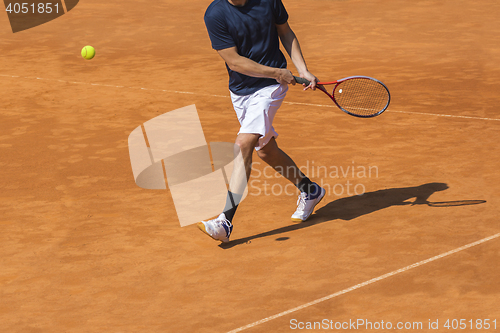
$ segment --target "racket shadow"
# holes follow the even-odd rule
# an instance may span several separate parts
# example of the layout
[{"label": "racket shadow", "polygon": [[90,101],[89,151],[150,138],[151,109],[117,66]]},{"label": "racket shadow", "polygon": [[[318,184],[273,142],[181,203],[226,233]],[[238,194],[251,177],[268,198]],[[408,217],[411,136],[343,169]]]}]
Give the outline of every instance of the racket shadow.
[{"label": "racket shadow", "polygon": [[429,202],[425,203],[429,206],[434,207],[452,207],[459,206],[474,205],[481,204],[487,202],[484,200],[460,200],[456,201],[436,202]]},{"label": "racket shadow", "polygon": [[[285,233],[309,227],[338,219],[347,221],[361,217],[392,206],[424,204],[428,205],[432,204],[436,204],[440,207],[446,207],[485,203],[487,201],[481,200],[467,200],[432,203],[427,200],[433,193],[448,189],[448,185],[444,183],[429,183],[418,186],[412,187],[385,189],[366,193],[360,196],[354,196],[337,199],[320,208],[305,222],[290,225],[247,237],[233,240],[219,245],[222,249],[228,249],[237,245],[249,243],[252,240]],[[413,202],[407,201],[414,198]]]}]

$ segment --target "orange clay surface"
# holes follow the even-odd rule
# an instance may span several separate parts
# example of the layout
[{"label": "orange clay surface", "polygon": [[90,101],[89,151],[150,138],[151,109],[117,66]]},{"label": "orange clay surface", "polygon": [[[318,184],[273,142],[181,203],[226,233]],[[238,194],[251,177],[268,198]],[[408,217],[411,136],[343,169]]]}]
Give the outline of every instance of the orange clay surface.
[{"label": "orange clay surface", "polygon": [[[249,195],[237,212],[230,244],[220,246],[192,225],[180,228],[169,190],[143,190],[134,183],[126,141],[131,131],[145,121],[172,110],[195,103],[207,141],[234,141],[239,126],[230,102],[224,63],[210,45],[202,17],[210,1],[190,0],[180,1],[84,0],[68,14],[36,28],[13,34],[5,14],[0,15],[0,332],[228,332],[499,233],[500,79],[500,4],[497,0],[415,1],[387,0],[285,0],[290,25],[298,37],[310,70],[324,81],[355,75],[374,76],[388,85],[393,97],[389,110],[375,119],[358,119],[340,112],[322,92],[304,91],[298,86],[292,87],[275,121],[279,144],[316,182],[322,182],[329,191],[308,222],[296,224],[289,219],[296,207],[296,192],[278,193],[288,183],[265,168],[256,155]],[[373,323],[422,322],[422,329],[390,330],[405,332],[429,332],[429,321],[439,321],[439,332],[452,332],[443,327],[447,319],[464,319],[469,327],[461,332],[495,332],[475,327],[478,318],[500,328],[500,237],[475,246],[243,330],[247,332],[291,332],[293,322],[368,320]],[[469,205],[434,207],[425,203],[426,196],[430,202],[482,200]],[[80,49],[87,44],[96,47],[96,56],[91,62],[81,58]],[[386,332],[359,326],[358,331]]]}]

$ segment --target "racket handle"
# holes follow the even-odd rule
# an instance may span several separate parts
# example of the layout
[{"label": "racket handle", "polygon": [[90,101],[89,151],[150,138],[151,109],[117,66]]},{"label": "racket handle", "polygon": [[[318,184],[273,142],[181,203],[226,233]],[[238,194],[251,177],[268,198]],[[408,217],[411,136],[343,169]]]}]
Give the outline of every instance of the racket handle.
[{"label": "racket handle", "polygon": [[300,84],[306,84],[308,86],[311,82],[309,80],[299,77],[294,76],[295,81]]}]

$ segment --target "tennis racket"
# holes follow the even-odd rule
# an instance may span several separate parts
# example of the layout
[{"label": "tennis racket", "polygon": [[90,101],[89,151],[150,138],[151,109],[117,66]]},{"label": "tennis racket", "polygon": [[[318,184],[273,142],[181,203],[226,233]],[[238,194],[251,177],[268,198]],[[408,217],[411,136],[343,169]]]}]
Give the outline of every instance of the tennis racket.
[{"label": "tennis racket", "polygon": [[[318,82],[317,88],[329,96],[336,105],[343,111],[350,115],[363,118],[374,117],[382,113],[388,108],[390,101],[390,94],[388,88],[381,82],[373,78],[365,76],[351,76],[336,81],[328,82]],[[311,82],[306,79],[294,76],[297,83],[309,85]],[[331,94],[326,90],[325,85],[334,85],[333,90]]]}]

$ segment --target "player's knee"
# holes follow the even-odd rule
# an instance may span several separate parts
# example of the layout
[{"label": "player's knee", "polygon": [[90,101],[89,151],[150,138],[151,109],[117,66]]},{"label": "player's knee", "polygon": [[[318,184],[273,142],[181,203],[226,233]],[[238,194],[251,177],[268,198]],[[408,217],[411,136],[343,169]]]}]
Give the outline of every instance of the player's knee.
[{"label": "player's knee", "polygon": [[250,152],[254,149],[256,143],[254,138],[250,136],[246,136],[242,137],[238,137],[235,142],[236,145],[239,146],[240,151],[244,154]]},{"label": "player's knee", "polygon": [[261,149],[257,151],[258,156],[265,162],[272,160],[277,154],[278,152],[277,146],[275,147],[270,145],[266,145]]},{"label": "player's knee", "polygon": [[262,149],[257,151],[257,155],[264,161],[266,161],[267,158],[268,160],[269,155],[264,151]]}]

